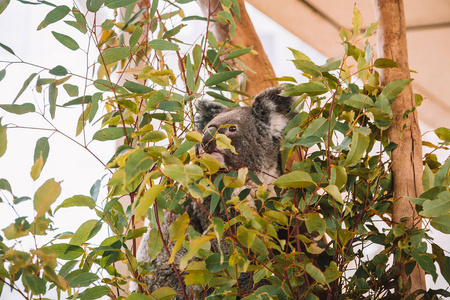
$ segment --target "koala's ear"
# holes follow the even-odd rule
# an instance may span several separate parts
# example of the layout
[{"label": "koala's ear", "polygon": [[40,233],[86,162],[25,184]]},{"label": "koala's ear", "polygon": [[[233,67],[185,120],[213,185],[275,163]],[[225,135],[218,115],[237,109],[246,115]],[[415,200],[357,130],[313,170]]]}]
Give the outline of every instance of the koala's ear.
[{"label": "koala's ear", "polygon": [[205,126],[216,116],[227,108],[227,107],[218,103],[212,101],[206,100],[199,100],[197,103],[197,112],[194,118],[195,129],[199,131],[203,131]]},{"label": "koala's ear", "polygon": [[284,90],[284,86],[282,85],[276,87],[268,89],[256,96],[252,104],[254,114],[257,119],[266,124],[272,129],[274,134],[281,134],[287,124],[292,116],[289,113],[294,102],[294,97],[289,97],[281,96],[281,94]]}]

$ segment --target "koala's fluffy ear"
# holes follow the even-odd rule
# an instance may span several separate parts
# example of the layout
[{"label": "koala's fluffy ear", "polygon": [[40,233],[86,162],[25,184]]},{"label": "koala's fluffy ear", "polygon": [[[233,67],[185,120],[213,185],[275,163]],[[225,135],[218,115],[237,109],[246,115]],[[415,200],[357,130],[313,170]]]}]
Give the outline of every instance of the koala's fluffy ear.
[{"label": "koala's fluffy ear", "polygon": [[254,114],[257,119],[269,126],[272,131],[274,135],[280,135],[291,118],[292,117],[289,113],[294,102],[294,97],[288,97],[279,95],[284,91],[284,87],[281,85],[276,87],[266,90],[256,96],[252,104]]},{"label": "koala's fluffy ear", "polygon": [[205,126],[216,116],[227,108],[227,107],[218,103],[212,101],[206,100],[199,100],[197,103],[197,112],[195,116],[194,117],[194,121],[196,130],[201,131],[203,131]]}]

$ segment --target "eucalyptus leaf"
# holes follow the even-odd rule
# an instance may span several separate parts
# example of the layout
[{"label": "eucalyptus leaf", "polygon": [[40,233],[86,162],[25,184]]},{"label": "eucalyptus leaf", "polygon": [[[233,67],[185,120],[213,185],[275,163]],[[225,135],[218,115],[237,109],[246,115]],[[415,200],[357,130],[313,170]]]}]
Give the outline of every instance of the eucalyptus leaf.
[{"label": "eucalyptus leaf", "polygon": [[215,74],[208,78],[205,83],[206,86],[213,86],[226,81],[237,76],[242,73],[244,73],[241,71],[225,71],[227,72],[223,72]]},{"label": "eucalyptus leaf", "polygon": [[75,50],[79,49],[79,45],[78,44],[74,39],[69,36],[53,31],[52,32],[53,36],[62,44],[71,50]]},{"label": "eucalyptus leaf", "polygon": [[126,133],[128,135],[133,132],[132,128],[115,127],[111,127],[109,128],[105,128],[98,131],[94,134],[92,139],[95,140],[102,141],[115,140],[125,136]]},{"label": "eucalyptus leaf", "polygon": [[62,5],[56,7],[46,15],[45,19],[40,23],[37,29],[38,30],[42,29],[53,23],[54,23],[64,18],[71,11],[70,8],[64,5]]}]

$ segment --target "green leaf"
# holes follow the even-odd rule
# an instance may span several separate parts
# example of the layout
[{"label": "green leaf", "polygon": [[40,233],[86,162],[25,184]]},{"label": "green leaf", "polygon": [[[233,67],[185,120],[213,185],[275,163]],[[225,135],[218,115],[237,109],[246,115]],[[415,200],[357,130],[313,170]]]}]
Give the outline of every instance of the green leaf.
[{"label": "green leaf", "polygon": [[295,59],[298,60],[306,60],[311,61],[311,59],[306,55],[302,52],[298,50],[291,48],[288,47],[288,48],[292,53]]},{"label": "green leaf", "polygon": [[195,91],[195,82],[193,66],[192,65],[190,56],[189,53],[186,57],[186,82],[188,87],[190,91]]},{"label": "green leaf", "polygon": [[4,104],[0,105],[0,109],[1,108],[8,112],[20,115],[31,112],[35,112],[35,106],[31,103],[25,103],[23,104]]},{"label": "green leaf", "polygon": [[74,97],[78,96],[78,91],[79,93],[78,86],[73,85],[69,84],[64,84],[63,87],[67,93],[70,97]]},{"label": "green leaf", "polygon": [[445,256],[443,249],[441,249],[438,245],[434,244],[432,244],[432,251],[435,256],[436,256],[439,267],[441,271],[441,273],[448,283],[450,284],[450,257]]},{"label": "green leaf", "polygon": [[153,164],[153,160],[141,149],[137,149],[130,153],[126,161],[124,168],[125,173],[124,184],[127,185],[133,181],[136,177],[148,171]]},{"label": "green leaf", "polygon": [[401,80],[396,80],[388,83],[380,95],[384,95],[391,103],[397,96],[397,95],[401,93],[410,83],[413,79],[399,79]]},{"label": "green leaf", "polygon": [[311,61],[309,60],[303,60],[295,59],[297,60],[293,60],[293,62],[296,68],[304,72],[313,76],[321,76],[322,74],[318,66]]},{"label": "green leaf", "polygon": [[145,143],[158,142],[163,140],[167,138],[166,134],[164,132],[160,131],[151,131],[142,136],[142,138],[138,141],[141,143]]},{"label": "green leaf", "polygon": [[311,177],[307,172],[301,171],[293,171],[293,172],[280,176],[279,178],[275,180],[273,184],[281,188],[305,188],[315,184]]},{"label": "green leaf", "polygon": [[327,134],[329,122],[326,118],[320,117],[319,118],[311,122],[309,126],[308,126],[303,134],[301,139],[308,138],[306,137],[314,136],[320,138]]},{"label": "green leaf", "polygon": [[4,78],[6,74],[6,69],[4,69],[0,71],[0,80],[1,82]]},{"label": "green leaf", "polygon": [[101,222],[97,220],[88,220],[81,225],[73,235],[69,243],[70,244],[75,245],[79,245],[85,242],[96,235],[100,230],[102,226]]},{"label": "green leaf", "polygon": [[8,181],[6,179],[0,178],[0,188],[1,190],[5,190],[12,194],[12,190],[10,185]]},{"label": "green leaf", "polygon": [[131,55],[130,48],[130,47],[126,46],[128,47],[123,47],[109,48],[102,51],[98,58],[98,62],[104,65],[108,65],[114,63],[123,59]]},{"label": "green leaf", "polygon": [[153,90],[152,88],[132,81],[126,81],[123,86],[125,88],[131,92],[134,93],[142,94],[146,94],[152,92]]},{"label": "green leaf", "polygon": [[305,93],[309,95],[310,96],[315,96],[327,93],[328,89],[323,83],[319,82],[310,82],[306,83],[302,83],[284,91],[281,95],[284,96],[300,96]]},{"label": "green leaf", "polygon": [[353,107],[357,109],[367,108],[373,106],[373,102],[371,98],[369,96],[362,94],[358,94],[360,93],[356,94],[352,94],[349,99],[345,100],[343,103],[346,105]]},{"label": "green leaf", "polygon": [[0,157],[3,156],[6,151],[7,147],[7,129],[6,127],[1,125],[1,117],[0,120]]},{"label": "green leaf", "polygon": [[430,223],[433,227],[441,232],[446,234],[450,234],[450,213],[446,213],[448,214],[437,217],[432,218]]},{"label": "green leaf", "polygon": [[163,247],[163,242],[157,228],[154,228],[150,230],[148,244],[149,249],[148,252],[150,259],[155,259],[157,256],[161,251]]},{"label": "green leaf", "polygon": [[324,220],[318,215],[320,214],[313,213],[309,213],[305,215],[305,223],[307,230],[310,234],[319,233],[319,237],[322,237],[325,232],[326,228],[326,224]]},{"label": "green leaf", "polygon": [[54,244],[48,247],[45,247],[50,249],[56,254],[58,258],[66,260],[72,260],[77,258],[84,254],[85,254],[85,250],[81,247],[79,246],[62,243],[60,244]]},{"label": "green leaf", "polygon": [[133,132],[133,128],[126,128],[124,131],[124,127],[113,127],[109,128],[105,128],[98,131],[94,134],[93,139],[94,140],[102,141],[115,140],[125,136],[125,130],[126,130],[127,135],[128,135]]},{"label": "green leaf", "polygon": [[229,262],[228,257],[226,257],[219,253],[215,253],[205,258],[206,267],[209,271],[215,273],[215,272],[219,272],[225,269],[229,266]]},{"label": "green leaf", "polygon": [[104,0],[86,0],[86,5],[87,9],[91,12],[97,12],[103,4],[104,2]]},{"label": "green leaf", "polygon": [[229,25],[228,28],[229,35],[231,39],[231,41],[234,37],[236,28],[236,24],[232,15],[231,12],[227,11],[221,11],[217,13],[217,20],[224,25]]},{"label": "green leaf", "polygon": [[321,72],[327,72],[338,69],[340,66],[342,61],[342,57],[335,57],[328,59],[325,64],[319,67]]},{"label": "green leaf", "polygon": [[30,289],[31,289],[32,293],[36,295],[43,294],[47,293],[46,292],[46,281],[39,277],[33,274],[28,274],[28,273],[23,275],[24,277],[24,285]]},{"label": "green leaf", "polygon": [[334,164],[331,168],[330,173],[330,184],[337,186],[339,189],[347,183],[347,174],[345,168],[340,166],[334,166]]},{"label": "green leaf", "polygon": [[55,84],[53,83],[52,82],[49,86],[49,94],[50,114],[52,119],[54,119],[55,115],[56,107],[56,103],[58,92],[58,90]]},{"label": "green leaf", "polygon": [[70,287],[74,288],[79,287],[87,287],[91,284],[98,280],[99,280],[99,276],[95,274],[84,271],[86,270],[78,269],[68,274],[65,278],[67,281]]},{"label": "green leaf", "polygon": [[37,29],[38,30],[42,29],[53,23],[54,23],[62,19],[71,11],[69,7],[62,5],[63,6],[58,6],[48,13],[45,18],[40,24]]},{"label": "green leaf", "polygon": [[437,217],[448,214],[450,211],[450,191],[444,191],[439,194],[437,199],[430,200],[426,200],[422,205],[423,209],[419,214],[424,217]]},{"label": "green leaf", "polygon": [[323,189],[327,192],[338,202],[341,204],[344,204],[341,193],[336,185],[331,185],[331,184],[326,187]]},{"label": "green leaf", "polygon": [[130,35],[129,44],[132,47],[134,47],[142,36],[143,30],[144,29],[140,26],[136,26],[131,36]]},{"label": "green leaf", "polygon": [[159,288],[153,292],[152,291],[151,295],[154,299],[163,300],[169,300],[173,298],[173,297],[177,295],[177,292],[173,289],[172,288],[167,286],[162,286],[164,287]]},{"label": "green leaf", "polygon": [[279,211],[271,210],[267,210],[269,211],[263,212],[263,216],[267,218],[272,221],[274,221],[282,225],[288,225],[288,220],[287,216],[283,213]]},{"label": "green leaf", "polygon": [[76,206],[81,207],[87,207],[91,209],[95,208],[96,206],[94,199],[88,196],[80,195],[76,195],[72,197],[64,200],[62,204],[58,205],[56,209],[55,208],[55,212],[61,208],[74,207]]},{"label": "green leaf", "polygon": [[15,55],[14,51],[9,47],[2,43],[0,43],[0,47],[1,47],[8,52],[13,55]]},{"label": "green leaf", "polygon": [[35,211],[37,212],[36,217],[44,216],[46,212],[50,211],[50,206],[54,203],[61,192],[61,188],[60,184],[53,179],[49,179],[36,191],[33,202]]},{"label": "green leaf", "polygon": [[435,176],[435,183],[434,181],[435,186],[448,186],[450,183],[450,158],[448,158],[445,162],[439,169]]},{"label": "green leaf", "polygon": [[174,152],[173,156],[177,157],[184,153],[186,153],[193,147],[198,143],[196,142],[190,141],[186,141],[182,143],[178,149]]},{"label": "green leaf", "polygon": [[364,35],[364,39],[365,38],[372,36],[373,34],[377,29],[377,26],[378,28],[380,22],[377,21],[377,22],[372,23],[366,30]]},{"label": "green leaf", "polygon": [[228,60],[233,59],[240,56],[244,55],[252,51],[253,47],[252,45],[251,47],[240,49],[235,50],[229,53],[225,58],[225,60]]},{"label": "green leaf", "polygon": [[91,300],[100,298],[107,295],[111,292],[107,286],[95,286],[87,289],[83,292],[79,294],[80,299],[83,300]]},{"label": "green leaf", "polygon": [[3,12],[9,4],[10,2],[10,0],[0,0],[0,14],[3,13]]},{"label": "green leaf", "polygon": [[244,72],[242,71],[225,71],[227,72],[223,72],[215,74],[208,78],[205,83],[206,86],[213,86],[228,80],[235,77]]},{"label": "green leaf", "polygon": [[139,1],[137,0],[106,0],[105,3],[106,6],[111,9],[114,9],[127,6],[135,3]]},{"label": "green leaf", "polygon": [[74,39],[69,36],[63,34],[57,33],[59,32],[52,31],[53,36],[62,44],[68,48],[75,51],[75,50],[79,49],[79,45],[78,44]]},{"label": "green leaf", "polygon": [[436,269],[433,259],[432,254],[426,253],[421,253],[415,250],[411,251],[411,255],[414,259],[420,266],[425,272],[432,275],[434,280],[436,280],[437,276]]},{"label": "green leaf", "polygon": [[441,127],[434,130],[435,133],[438,138],[444,141],[450,141],[450,129],[443,127]]},{"label": "green leaf", "polygon": [[66,76],[68,73],[67,69],[64,67],[60,65],[58,65],[49,71],[50,74],[57,76]]},{"label": "green leaf", "polygon": [[429,167],[428,164],[425,164],[422,180],[423,188],[424,192],[428,191],[430,189],[435,186],[434,184],[435,180],[435,176]]},{"label": "green leaf", "polygon": [[174,36],[179,33],[181,29],[185,26],[186,26],[185,24],[181,24],[165,32],[162,38],[165,39],[170,38]]},{"label": "green leaf", "polygon": [[387,98],[382,95],[379,95],[377,98],[374,106],[386,114],[387,114],[391,119],[393,115],[391,105],[388,100]]},{"label": "green leaf", "polygon": [[394,61],[390,59],[382,58],[377,58],[374,63],[374,67],[381,68],[398,68],[398,64]]},{"label": "green leaf", "polygon": [[318,268],[311,264],[308,264],[305,269],[308,274],[317,282],[321,284],[326,284],[326,280],[324,274]]},{"label": "green leaf", "polygon": [[370,139],[368,136],[366,136],[359,132],[354,132],[353,135],[349,153],[348,154],[344,164],[346,166],[351,166],[355,164],[360,161],[364,153],[369,145]]},{"label": "green leaf", "polygon": [[155,299],[151,297],[151,296],[138,293],[133,293],[131,294],[124,299],[129,300],[152,300]]},{"label": "green leaf", "polygon": [[37,74],[38,73],[32,73],[25,81],[21,89],[13,101],[13,105],[22,94],[29,85],[34,78]]},{"label": "green leaf", "polygon": [[[208,18],[207,18],[200,16],[188,16],[182,19],[183,22],[188,21],[194,21],[192,20],[199,21],[208,21]],[[217,22],[216,20],[210,19],[210,22]],[[196,0],[191,0],[194,1]]]},{"label": "green leaf", "polygon": [[338,279],[342,274],[343,273],[337,270],[338,269],[331,268],[327,268],[324,273],[325,278],[327,283],[330,283]]},{"label": "green leaf", "polygon": [[148,43],[149,47],[150,47],[155,50],[168,50],[177,51],[180,49],[178,45],[174,43],[164,40],[160,39],[156,39],[154,40],[153,40]]}]

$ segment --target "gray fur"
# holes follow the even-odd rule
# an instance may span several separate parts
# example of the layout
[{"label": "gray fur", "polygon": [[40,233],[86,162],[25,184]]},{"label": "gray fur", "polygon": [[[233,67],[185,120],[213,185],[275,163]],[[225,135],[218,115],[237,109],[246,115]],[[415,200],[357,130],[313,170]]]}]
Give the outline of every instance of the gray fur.
[{"label": "gray fur", "polygon": [[[265,91],[256,96],[252,106],[241,107],[229,109],[222,105],[211,101],[202,100],[198,102],[195,123],[196,128],[203,133],[203,143],[197,148],[200,153],[207,152],[214,156],[222,158],[223,163],[227,169],[236,169],[242,167],[246,167],[258,173],[261,181],[269,184],[282,173],[279,150],[283,130],[290,118],[289,113],[294,100],[290,97],[279,96],[283,87],[277,87]],[[172,266],[166,263],[168,259],[167,253],[163,250],[152,263],[154,270],[153,274],[145,278],[147,289],[151,292],[164,285],[168,285],[181,293],[181,287]],[[207,214],[195,204],[191,204],[186,208],[191,224],[197,232],[204,233],[208,228],[210,221]],[[213,136],[215,130],[228,136],[236,150],[237,155],[226,149],[221,149],[216,146]],[[188,286],[186,291],[188,298],[203,299],[210,291],[205,292],[199,287]],[[138,261],[148,261],[148,233],[143,239],[138,251]],[[163,235],[167,236],[169,219],[175,220],[177,216],[166,213],[162,226]],[[243,274],[239,279],[239,286],[252,287],[251,279],[249,274]],[[232,248],[225,241],[221,241],[222,253],[227,255]],[[175,259],[174,263],[178,266],[180,260],[186,253],[186,249],[182,247]],[[211,240],[211,252],[219,253],[219,246],[217,240]],[[217,209],[212,215],[226,220],[225,212]],[[209,211],[209,197],[203,200],[203,206]],[[174,244],[168,246],[171,251]],[[223,125],[233,125],[222,128]],[[236,126],[235,132],[231,127]]]}]

